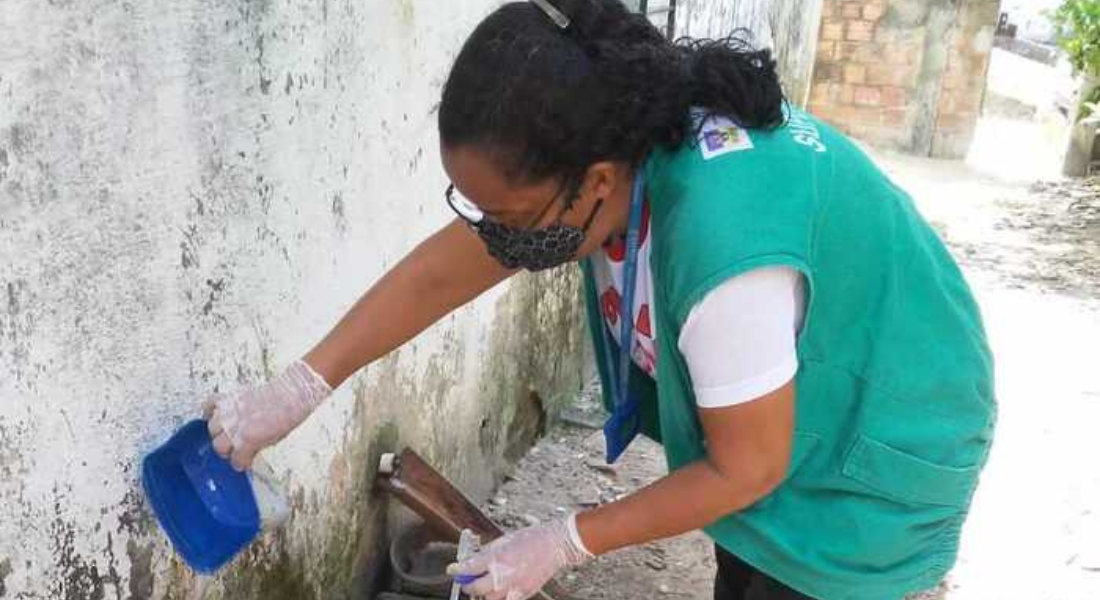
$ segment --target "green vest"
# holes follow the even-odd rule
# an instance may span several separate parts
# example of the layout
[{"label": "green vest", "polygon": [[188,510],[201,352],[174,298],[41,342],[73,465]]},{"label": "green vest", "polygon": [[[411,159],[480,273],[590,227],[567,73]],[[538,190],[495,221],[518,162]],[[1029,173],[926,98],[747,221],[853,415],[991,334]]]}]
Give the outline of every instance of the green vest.
[{"label": "green vest", "polygon": [[[807,282],[806,316],[799,340],[794,451],[785,482],[768,497],[707,527],[706,532],[728,551],[793,588],[821,600],[889,600],[936,585],[955,562],[960,530],[992,439],[995,411],[991,360],[978,308],[955,262],[908,197],[845,137],[803,112],[792,111],[790,124],[775,131],[733,132],[747,137],[736,150],[706,159],[697,143],[655,152],[647,168],[651,221],[657,352],[657,382],[635,367],[630,385],[643,399],[643,432],[663,444],[670,470],[704,458],[706,453],[688,368],[676,344],[690,309],[724,280],[763,265],[788,265],[802,272]],[[609,407],[605,352],[617,361],[618,347],[605,348],[599,307],[590,269],[585,265],[589,321]]]}]

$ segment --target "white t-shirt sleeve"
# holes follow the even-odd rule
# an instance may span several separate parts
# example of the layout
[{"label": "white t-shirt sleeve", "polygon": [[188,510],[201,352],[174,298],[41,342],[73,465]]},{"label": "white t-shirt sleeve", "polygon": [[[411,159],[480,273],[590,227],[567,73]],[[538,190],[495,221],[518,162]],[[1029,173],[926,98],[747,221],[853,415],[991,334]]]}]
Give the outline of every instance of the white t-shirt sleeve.
[{"label": "white t-shirt sleeve", "polygon": [[691,311],[680,334],[678,346],[687,363],[698,406],[706,408],[726,407],[749,401],[776,390],[792,380],[798,369],[796,346],[797,336],[801,328],[805,309],[805,286],[802,274],[792,267],[772,266],[755,269],[729,279],[708,293]]}]

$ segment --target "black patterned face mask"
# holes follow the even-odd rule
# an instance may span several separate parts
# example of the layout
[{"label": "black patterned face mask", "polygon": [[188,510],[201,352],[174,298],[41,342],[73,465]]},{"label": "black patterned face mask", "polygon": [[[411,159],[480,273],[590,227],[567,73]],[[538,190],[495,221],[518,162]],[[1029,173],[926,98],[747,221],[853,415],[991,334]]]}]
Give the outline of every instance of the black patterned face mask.
[{"label": "black patterned face mask", "polygon": [[588,229],[603,201],[598,201],[582,228],[563,224],[560,219],[568,209],[562,212],[550,226],[538,229],[526,229],[507,226],[488,219],[475,205],[455,194],[453,184],[447,189],[446,196],[449,205],[479,236],[486,245],[490,254],[507,269],[522,268],[531,271],[539,271],[559,266],[575,258],[585,238]]}]

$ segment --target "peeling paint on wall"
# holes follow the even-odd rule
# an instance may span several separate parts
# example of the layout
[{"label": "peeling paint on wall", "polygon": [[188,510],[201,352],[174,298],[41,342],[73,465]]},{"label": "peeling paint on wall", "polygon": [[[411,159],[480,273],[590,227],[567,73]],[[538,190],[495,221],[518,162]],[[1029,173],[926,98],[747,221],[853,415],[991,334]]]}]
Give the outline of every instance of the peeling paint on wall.
[{"label": "peeling paint on wall", "polygon": [[[48,527],[48,534],[51,539],[51,551],[56,574],[48,587],[50,597],[67,600],[101,600],[105,598],[107,581],[99,569],[98,561],[84,556],[75,549],[75,540],[77,531],[74,525],[63,520],[62,516],[61,499],[55,503],[55,517]],[[67,490],[65,496],[72,494],[72,490]]]}]

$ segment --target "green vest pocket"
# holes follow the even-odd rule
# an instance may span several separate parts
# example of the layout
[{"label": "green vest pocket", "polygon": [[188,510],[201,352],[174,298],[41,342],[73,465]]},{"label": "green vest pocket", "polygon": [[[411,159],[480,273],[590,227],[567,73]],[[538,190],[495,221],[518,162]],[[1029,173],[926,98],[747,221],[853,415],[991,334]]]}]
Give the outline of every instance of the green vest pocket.
[{"label": "green vest pocket", "polygon": [[980,466],[960,468],[936,464],[891,447],[864,435],[859,435],[853,445],[842,468],[843,474],[893,499],[908,503],[939,505],[965,508],[969,502],[972,490],[976,485]]}]

